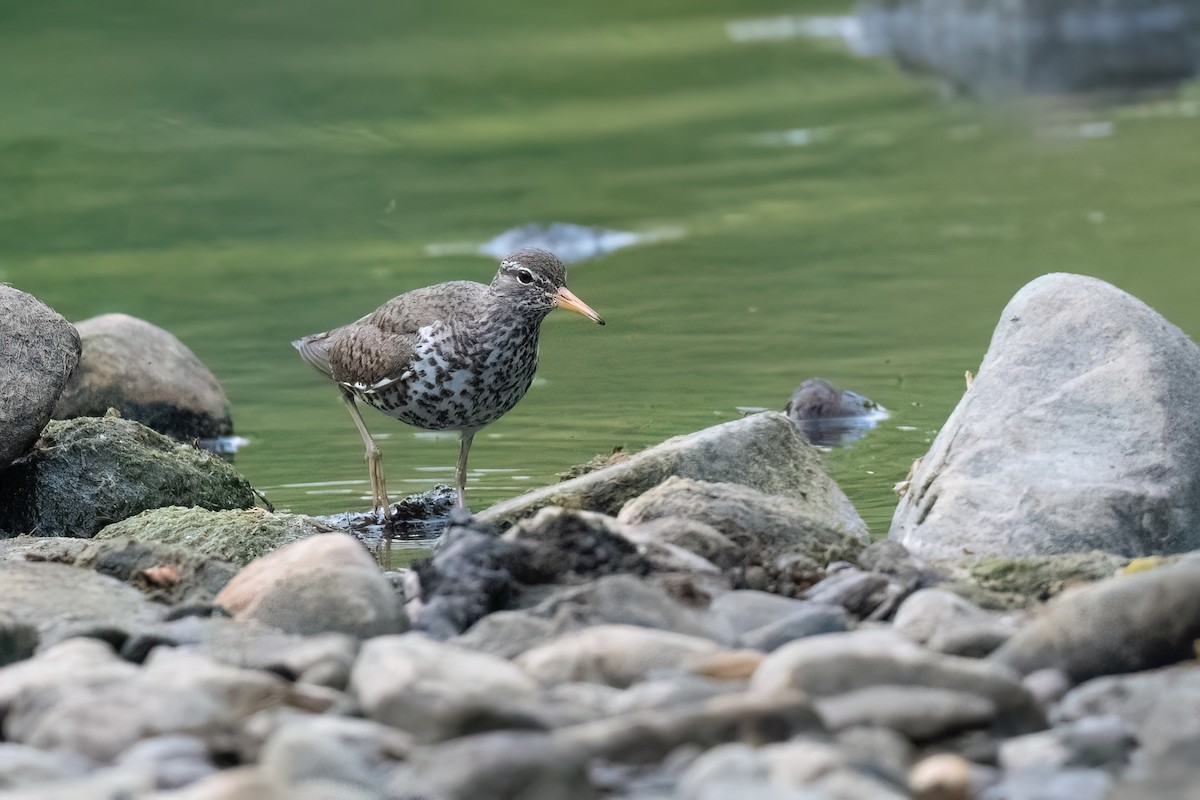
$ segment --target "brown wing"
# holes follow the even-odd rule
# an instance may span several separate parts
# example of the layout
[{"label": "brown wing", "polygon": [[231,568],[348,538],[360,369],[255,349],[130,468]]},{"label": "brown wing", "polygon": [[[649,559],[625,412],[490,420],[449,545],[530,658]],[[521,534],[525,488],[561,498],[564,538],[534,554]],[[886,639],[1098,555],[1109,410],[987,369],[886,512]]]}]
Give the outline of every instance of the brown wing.
[{"label": "brown wing", "polygon": [[473,282],[454,282],[409,292],[394,298],[371,314],[352,324],[324,333],[305,337],[294,343],[303,359],[328,377],[349,386],[371,387],[383,382],[399,379],[412,365],[419,340],[419,330],[436,322],[456,318],[468,309],[479,304],[488,287]]}]

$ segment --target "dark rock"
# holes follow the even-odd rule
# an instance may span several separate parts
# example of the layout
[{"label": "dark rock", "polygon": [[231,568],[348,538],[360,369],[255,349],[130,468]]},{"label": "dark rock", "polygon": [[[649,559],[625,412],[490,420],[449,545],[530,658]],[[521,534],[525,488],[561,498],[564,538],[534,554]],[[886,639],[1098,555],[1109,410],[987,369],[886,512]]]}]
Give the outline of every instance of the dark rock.
[{"label": "dark rock", "polygon": [[206,439],[228,435],[233,432],[228,400],[215,377],[192,351],[170,333],[148,322],[123,314],[113,313],[87,319],[75,325],[83,346],[79,364],[54,408],[54,419],[104,416],[109,408],[117,409],[123,418],[137,421],[162,434],[181,440]]},{"label": "dark rock", "polygon": [[229,464],[208,453],[175,442],[135,422],[112,417],[50,422],[33,452],[0,472],[0,528],[13,532],[35,532],[41,536],[92,537],[106,525],[129,518],[147,509],[168,506],[197,506],[214,510],[253,507],[256,497],[250,485]]},{"label": "dark rock", "polygon": [[1121,90],[1175,83],[1194,75],[1198,68],[1196,42],[1200,37],[1200,15],[1194,6],[1181,0],[1135,0],[1117,3],[1094,0],[1071,2],[1023,2],[998,5],[974,0],[866,0],[859,9],[869,52],[889,55],[904,67],[938,75],[958,89],[984,98],[1021,93],[1052,93]]},{"label": "dark rock", "polygon": [[959,657],[938,655],[920,648],[891,630],[861,630],[806,638],[784,646],[767,656],[751,680],[751,688],[769,692],[787,688],[798,689],[817,699],[880,685],[933,688],[975,694],[990,701],[996,708],[995,730],[1009,735],[1043,729],[1045,722],[1042,713],[1014,672],[999,665]]},{"label": "dark rock", "polygon": [[810,514],[841,523],[850,530],[866,536],[866,526],[836,484],[826,475],[818,453],[783,414],[765,413],[740,419],[670,440],[636,454],[618,464],[499,503],[476,517],[480,522],[507,525],[530,516],[543,507],[554,506],[616,515],[626,503],[673,476],[708,482],[730,482],[805,503]]},{"label": "dark rock", "polygon": [[78,363],[80,351],[79,335],[66,320],[31,295],[6,285],[0,285],[0,363],[3,367],[3,390],[0,394],[0,467],[4,467],[30,449],[49,420],[56,401]]},{"label": "dark rock", "polygon": [[537,717],[536,683],[519,668],[506,660],[432,640],[421,634],[411,633],[399,636],[380,636],[365,642],[352,671],[350,690],[368,718],[407,731],[422,742],[435,742],[463,735],[502,728],[540,728],[541,724]]},{"label": "dark rock", "polygon": [[[7,603],[0,600],[0,667],[27,659],[33,655],[39,640],[37,627],[33,622],[25,620],[17,620],[6,607]],[[0,567],[0,577],[5,573]]]},{"label": "dark rock", "polygon": [[614,518],[591,512],[574,511],[560,508],[544,508],[531,518],[518,523],[505,534],[504,539],[524,545],[528,552],[525,562],[526,580],[533,583],[551,583],[568,576],[589,577],[628,572],[645,575],[651,567],[638,551],[638,547],[624,535],[623,526]]},{"label": "dark rock", "polygon": [[247,565],[222,589],[215,602],[226,609],[238,620],[255,620],[286,632],[305,635],[330,632],[343,633],[363,639],[403,631],[407,623],[392,587],[363,546],[348,534],[334,533],[307,538],[290,544]]},{"label": "dark rock", "polygon": [[781,556],[798,553],[825,564],[838,559],[853,558],[866,544],[865,526],[849,525],[844,517],[827,514],[828,510],[783,496],[769,495],[735,483],[710,483],[683,478],[672,477],[626,505],[617,518],[623,522],[634,525],[666,517],[678,517],[699,521],[711,526],[742,548],[742,567],[759,566],[777,574],[776,560]]},{"label": "dark rock", "polygon": [[510,608],[519,596],[521,585],[518,576],[526,573],[524,560],[529,550],[520,544],[456,525],[444,534],[441,546],[431,560],[413,564],[413,571],[419,586],[419,597],[410,597],[408,607],[413,629],[424,632],[434,638],[445,639],[463,632],[489,613]]},{"label": "dark rock", "polygon": [[791,396],[784,413],[802,430],[809,441],[816,445],[831,446],[848,443],[862,437],[886,415],[886,411],[877,403],[864,396],[848,390],[844,390],[824,379],[812,378],[801,383]]},{"label": "dark rock", "polygon": [[1200,593],[1195,592],[1200,580],[1200,558],[1187,558],[1177,563],[1146,572],[1114,578],[1062,596],[1051,602],[1033,623],[1024,628],[991,656],[992,660],[1025,674],[1048,667],[1061,669],[1076,683],[1103,675],[1144,670],[1195,658],[1194,642],[1200,638]]},{"label": "dark rock", "polygon": [[1006,306],[974,383],[940,431],[897,508],[889,534],[921,557],[950,559],[991,555],[1013,557],[1098,550],[1129,557],[1200,549],[1200,402],[1192,389],[1200,382],[1200,347],[1145,304],[1101,280],[1074,275],[1052,274],[1036,279],[1021,290]]},{"label": "dark rock", "polygon": [[335,532],[337,529],[308,516],[268,512],[261,509],[215,511],[201,508],[164,507],[149,510],[104,528],[94,538],[98,540],[131,539],[139,542],[173,545],[241,566],[293,542],[315,535]]}]

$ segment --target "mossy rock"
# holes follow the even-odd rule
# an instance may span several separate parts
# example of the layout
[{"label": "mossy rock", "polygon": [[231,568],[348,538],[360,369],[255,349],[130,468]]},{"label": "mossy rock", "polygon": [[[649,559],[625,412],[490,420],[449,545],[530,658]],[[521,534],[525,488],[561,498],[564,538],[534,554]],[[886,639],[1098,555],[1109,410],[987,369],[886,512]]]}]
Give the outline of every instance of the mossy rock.
[{"label": "mossy rock", "polygon": [[943,565],[955,578],[946,588],[952,590],[986,608],[1020,608],[1035,602],[1045,601],[1071,587],[1109,578],[1129,563],[1130,559],[1108,553],[1095,551],[1086,553],[1074,553],[1016,558],[985,558],[966,565]]},{"label": "mossy rock", "polygon": [[201,508],[168,507],[150,510],[106,527],[96,535],[96,541],[127,537],[138,542],[167,544],[241,566],[286,544],[314,535],[332,532],[336,529],[307,516],[269,513],[261,509],[212,511]]},{"label": "mossy rock", "polygon": [[138,423],[116,417],[88,418],[50,422],[32,452],[0,472],[0,530],[44,536],[91,537],[104,527],[152,508],[171,506],[196,506],[212,510],[245,509],[253,507],[256,497],[251,485],[228,463],[211,454],[171,440]]}]

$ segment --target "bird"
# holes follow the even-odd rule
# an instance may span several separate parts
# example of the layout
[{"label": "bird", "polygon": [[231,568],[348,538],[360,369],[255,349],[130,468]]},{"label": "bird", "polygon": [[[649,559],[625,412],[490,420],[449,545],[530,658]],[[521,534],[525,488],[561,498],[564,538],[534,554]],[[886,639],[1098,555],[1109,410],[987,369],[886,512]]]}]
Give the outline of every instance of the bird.
[{"label": "bird", "polygon": [[504,257],[491,285],[470,281],[452,281],[401,293],[354,323],[306,336],[292,342],[303,361],[336,384],[364,442],[374,508],[389,520],[389,503],[380,452],[358,411],[360,401],[406,424],[426,430],[459,432],[460,448],[456,471],[456,503],[466,510],[465,488],[468,456],[475,433],[510,411],[530,388],[538,363],[538,346],[541,323],[554,308],[567,308],[604,326],[601,316],[566,288],[566,266],[551,251],[527,247]]}]

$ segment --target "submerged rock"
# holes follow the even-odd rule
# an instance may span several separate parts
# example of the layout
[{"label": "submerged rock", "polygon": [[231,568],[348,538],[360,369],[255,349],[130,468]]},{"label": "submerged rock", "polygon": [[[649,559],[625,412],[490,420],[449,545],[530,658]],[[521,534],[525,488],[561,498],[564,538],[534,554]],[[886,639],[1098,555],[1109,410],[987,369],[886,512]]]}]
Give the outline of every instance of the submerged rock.
[{"label": "submerged rock", "polygon": [[75,324],[83,346],[79,364],[54,408],[54,419],[68,419],[87,416],[103,416],[109,408],[116,408],[124,418],[137,421],[158,432],[180,440],[211,439],[233,433],[228,400],[216,378],[192,351],[170,333],[146,321],[123,314],[113,313],[91,318]]},{"label": "submerged rock", "polygon": [[847,444],[861,438],[887,416],[887,411],[877,403],[862,395],[848,390],[844,390],[823,379],[814,378],[806,380],[795,390],[786,407],[784,412],[804,433],[808,440],[815,445],[828,446]]},{"label": "submerged rock", "polygon": [[866,526],[835,482],[825,473],[818,451],[810,445],[785,415],[764,412],[666,441],[605,468],[498,503],[475,517],[484,524],[510,525],[549,505],[616,515],[625,503],[673,476],[701,481],[737,483],[767,494],[781,495],[806,504],[812,513],[842,522],[849,530],[867,535]]},{"label": "submerged rock", "polygon": [[969,93],[988,96],[1027,92],[1070,92],[1134,88],[1183,81],[1200,69],[1200,9],[1186,0],[1076,0],[1070,3],[1033,0],[999,3],[976,0],[865,0],[858,9],[869,51],[888,54],[904,66],[936,74]]},{"label": "submerged rock", "polygon": [[1012,557],[1099,550],[1129,557],[1200,549],[1200,398],[1193,389],[1200,384],[1200,347],[1146,305],[1107,283],[1079,275],[1053,274],[1036,279],[1021,290],[1006,307],[975,381],[937,436],[896,509],[889,534],[918,556],[950,559],[991,555]]},{"label": "submerged rock", "polygon": [[129,518],[147,509],[169,506],[197,506],[215,510],[253,507],[256,497],[250,484],[227,463],[213,455],[173,441],[133,421],[107,417],[51,422],[44,431],[35,451],[0,472],[0,529],[11,533],[34,532],[41,536],[91,537],[108,524]]},{"label": "submerged rock", "polygon": [[0,467],[7,465],[30,449],[51,417],[54,406],[78,363],[80,355],[79,335],[61,316],[31,295],[0,283],[0,367],[3,387],[0,391]]}]

